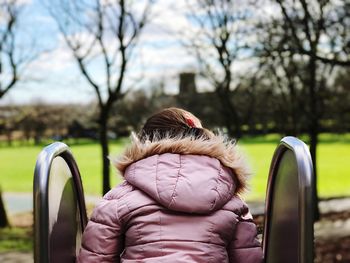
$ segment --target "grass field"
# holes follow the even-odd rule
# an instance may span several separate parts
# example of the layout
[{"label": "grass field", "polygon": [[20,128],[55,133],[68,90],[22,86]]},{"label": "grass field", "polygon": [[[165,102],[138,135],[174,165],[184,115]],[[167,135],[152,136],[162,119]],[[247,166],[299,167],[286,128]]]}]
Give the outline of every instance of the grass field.
[{"label": "grass field", "polygon": [[[320,143],[317,150],[318,186],[319,196],[324,197],[339,196],[350,195],[350,134],[340,136],[327,134],[322,134],[320,137]],[[250,199],[260,199],[264,198],[266,189],[269,166],[276,146],[279,140],[279,136],[273,135],[269,135],[262,138],[249,138],[241,140],[241,147],[246,154],[253,171],[253,176],[251,182],[251,190],[247,198]],[[306,142],[306,138],[301,138]]]},{"label": "grass field", "polygon": [[[38,155],[44,146],[25,146],[17,145],[13,147],[4,146],[0,147],[0,185],[3,191],[12,192],[31,192],[33,184],[33,176],[36,159]],[[84,189],[87,194],[100,194],[102,190],[101,173],[102,172],[101,153],[100,146],[95,142],[84,141],[78,144],[68,142],[80,169],[82,177]],[[123,149],[127,141],[125,140],[112,141],[110,147],[111,155],[120,153]],[[111,167],[111,177],[112,185],[116,184],[118,181],[115,170]]]},{"label": "grass field", "polygon": [[[321,142],[318,149],[318,186],[319,192],[322,197],[350,195],[350,134],[340,136],[325,134],[320,135]],[[33,174],[36,158],[43,146],[23,146],[17,145],[13,147],[3,146],[0,147],[0,185],[3,191],[12,192],[31,192],[32,188]],[[239,146],[246,154],[253,171],[253,175],[251,179],[251,190],[247,197],[249,199],[264,199],[268,172],[270,163],[274,150],[278,143],[280,136],[276,135],[269,135],[264,137],[246,138],[240,141]],[[86,194],[100,195],[102,189],[101,176],[101,167],[100,148],[97,143],[84,141],[80,144],[70,144],[73,153],[76,159],[81,171],[84,188]],[[116,155],[122,151],[128,140],[113,141],[111,144],[111,153]],[[116,172],[112,167],[112,185],[117,184],[121,180],[120,176],[116,176]]]},{"label": "grass field", "polygon": [[5,252],[13,251],[24,252],[28,252],[33,251],[32,229],[28,227],[25,228],[21,227],[13,227],[11,228],[6,228],[0,229],[0,253]]}]

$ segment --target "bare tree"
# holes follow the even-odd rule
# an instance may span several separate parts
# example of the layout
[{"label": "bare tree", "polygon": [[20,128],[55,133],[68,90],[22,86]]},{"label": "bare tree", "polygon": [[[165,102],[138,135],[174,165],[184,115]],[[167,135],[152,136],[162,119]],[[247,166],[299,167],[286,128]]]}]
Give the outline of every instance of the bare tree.
[{"label": "bare tree", "polygon": [[[15,0],[2,0],[0,3],[0,99],[10,90],[13,88],[20,78],[25,67],[34,58],[33,54],[23,52],[23,47],[18,43],[19,31],[19,22],[22,11],[25,5],[19,1]],[[6,215],[4,206],[1,197],[1,191],[0,194],[0,226],[3,227],[9,224]]]},{"label": "bare tree", "polygon": [[2,197],[2,192],[0,188],[0,228],[4,228],[10,225],[9,224],[9,223],[7,215],[4,204]]},{"label": "bare tree", "polygon": [[[290,28],[292,39],[296,45],[298,53],[310,56],[312,58],[326,64],[342,66],[350,66],[350,34],[349,30],[350,22],[350,1],[324,0],[319,1],[313,0],[309,1],[305,0],[292,1],[288,0],[275,0],[281,8],[286,25]],[[299,24],[302,28],[297,28]]]},{"label": "bare tree", "polygon": [[330,96],[328,96],[328,104],[329,106],[325,115],[327,115],[328,119],[334,120],[335,118],[336,122],[335,127],[332,127],[333,132],[341,133],[345,133],[350,130],[350,84],[349,86],[350,80],[350,68],[341,68],[336,74],[336,78],[334,79],[334,83],[332,83],[332,92]]},{"label": "bare tree", "polygon": [[103,166],[103,193],[106,193],[110,188],[109,163],[108,154],[109,156],[108,137],[108,122],[111,110],[114,103],[122,98],[124,94],[125,75],[127,71],[127,67],[132,57],[133,51],[138,42],[141,33],[148,21],[150,16],[151,1],[144,1],[143,5],[137,4],[133,1],[115,0],[99,0],[89,1],[81,0],[73,1],[67,0],[65,1],[51,1],[47,2],[47,6],[52,16],[56,21],[60,31],[73,55],[79,67],[81,73],[89,84],[93,89],[97,98],[99,109],[99,115],[98,119],[99,129],[99,139],[102,150]]},{"label": "bare tree", "polygon": [[219,107],[224,118],[225,125],[230,135],[238,138],[242,136],[241,127],[243,120],[237,106],[232,99],[239,87],[237,80],[239,77],[234,70],[234,63],[240,60],[247,58],[249,51],[247,47],[249,42],[249,37],[254,27],[252,23],[251,7],[247,1],[213,0],[201,0],[188,3],[188,13],[185,14],[191,26],[185,32],[183,39],[184,44],[191,53],[195,55],[198,60],[200,69],[200,74],[206,78],[215,88],[215,92],[219,99],[220,103]]},{"label": "bare tree", "polygon": [[308,61],[307,56],[303,57],[296,53],[290,51],[294,49],[289,41],[290,35],[288,26],[279,18],[270,17],[259,27],[262,29],[259,35],[259,42],[264,44],[258,47],[257,53],[260,58],[260,66],[265,73],[263,77],[263,81],[268,83],[269,89],[274,93],[279,94],[279,98],[274,102],[278,110],[278,124],[281,126],[277,129],[286,134],[297,136],[303,128],[305,123],[305,117],[303,113],[304,106],[307,86],[305,82],[307,74],[306,65]]},{"label": "bare tree", "polygon": [[[350,34],[348,31],[349,17],[349,5],[342,1],[324,0],[320,1],[312,0],[311,1],[301,0],[294,1],[290,0],[274,0],[271,4],[276,3],[281,11],[281,15],[277,20],[280,25],[284,29],[280,30],[283,40],[278,47],[279,57],[281,61],[289,61],[288,66],[294,65],[294,69],[298,71],[298,76],[288,74],[289,78],[294,80],[291,84],[295,83],[295,79],[299,78],[303,87],[304,105],[305,112],[308,120],[308,133],[310,140],[310,151],[314,167],[315,178],[314,191],[315,204],[317,200],[317,180],[316,152],[318,141],[318,135],[320,131],[320,119],[322,115],[324,98],[322,96],[322,92],[325,88],[327,81],[324,76],[330,76],[334,65],[347,65],[350,51],[348,46]],[[316,218],[319,218],[319,213],[317,207],[315,207]]]},{"label": "bare tree", "polygon": [[20,75],[20,70],[21,66],[25,63],[26,59],[23,57],[19,57],[17,53],[19,48],[17,44],[18,30],[18,21],[20,18],[21,12],[23,8],[22,4],[15,0],[6,0],[0,2],[0,98],[4,96],[11,88],[13,88],[19,79]]},{"label": "bare tree", "polygon": [[[15,36],[14,31],[19,11],[17,6],[11,2],[7,2],[0,3],[0,12],[1,16],[6,20],[4,21],[0,21],[0,75],[1,79],[0,86],[0,98],[13,87],[17,80],[17,65],[14,61],[14,38]],[[12,73],[9,81],[5,83],[4,76],[4,63],[9,63]],[[4,62],[5,58],[8,61]]]}]

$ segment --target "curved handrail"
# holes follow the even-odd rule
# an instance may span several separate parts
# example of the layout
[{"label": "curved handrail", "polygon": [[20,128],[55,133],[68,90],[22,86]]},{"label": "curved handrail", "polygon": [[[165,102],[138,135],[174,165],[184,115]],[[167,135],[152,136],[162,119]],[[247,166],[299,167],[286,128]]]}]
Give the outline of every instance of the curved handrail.
[{"label": "curved handrail", "polygon": [[77,194],[77,199],[79,207],[81,222],[81,228],[83,231],[88,221],[87,219],[85,202],[82,185],[79,169],[69,148],[66,144],[59,142],[54,142],[42,150],[38,156],[34,173],[33,193],[34,207],[34,237],[35,242],[34,255],[34,259],[36,263],[43,262],[49,262],[49,215],[48,192],[47,192],[50,176],[50,169],[54,158],[59,156],[63,158],[71,171],[73,180]]},{"label": "curved handrail", "polygon": [[273,193],[273,189],[275,181],[275,175],[280,161],[283,155],[288,149],[292,151],[296,159],[298,171],[298,181],[299,185],[298,200],[299,213],[301,222],[306,222],[300,225],[299,234],[300,240],[299,249],[300,253],[299,258],[299,263],[309,263],[313,262],[313,224],[314,220],[312,212],[312,200],[313,168],[310,153],[305,143],[294,137],[289,136],[283,138],[274,153],[270,168],[266,195],[265,210],[265,219],[263,241],[263,252],[266,256],[268,232],[270,229],[270,208],[272,205]]}]

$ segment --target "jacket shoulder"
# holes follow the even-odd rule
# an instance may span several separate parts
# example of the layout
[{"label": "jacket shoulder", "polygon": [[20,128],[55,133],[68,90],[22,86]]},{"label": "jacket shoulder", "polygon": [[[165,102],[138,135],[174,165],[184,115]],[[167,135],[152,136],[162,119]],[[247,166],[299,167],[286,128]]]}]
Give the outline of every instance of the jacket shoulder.
[{"label": "jacket shoulder", "polygon": [[132,216],[135,214],[136,210],[143,208],[147,209],[151,205],[157,205],[157,202],[152,198],[139,189],[128,182],[124,180],[124,182],[109,191],[103,198],[102,203],[105,202],[111,211],[112,209],[116,213],[119,222],[124,223]]},{"label": "jacket shoulder", "polygon": [[222,209],[233,212],[234,213],[239,217],[240,217],[247,215],[249,213],[249,209],[247,205],[239,196],[235,195],[223,206],[223,208]]},{"label": "jacket shoulder", "polygon": [[117,186],[113,188],[108,192],[104,195],[103,199],[106,200],[116,200],[120,199],[128,193],[134,190],[134,187],[126,181],[123,181],[122,183]]},{"label": "jacket shoulder", "polygon": [[134,190],[134,187],[125,181],[119,185],[115,187],[105,194],[103,197],[95,207],[91,216],[90,220],[97,223],[100,223],[111,226],[116,223],[120,223],[121,212],[120,202],[123,198],[128,193]]}]

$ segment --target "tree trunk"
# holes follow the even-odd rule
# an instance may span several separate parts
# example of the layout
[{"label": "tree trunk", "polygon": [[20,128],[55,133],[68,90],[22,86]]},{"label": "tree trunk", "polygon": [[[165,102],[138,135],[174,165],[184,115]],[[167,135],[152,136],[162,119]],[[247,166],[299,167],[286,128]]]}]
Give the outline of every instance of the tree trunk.
[{"label": "tree trunk", "polygon": [[9,222],[7,216],[4,204],[2,197],[2,193],[0,190],[0,228],[4,228],[9,226]]},{"label": "tree trunk", "polygon": [[316,131],[312,131],[310,135],[309,133],[310,139],[310,152],[312,160],[314,172],[314,176],[313,193],[314,204],[315,204],[314,210],[315,220],[318,221],[320,217],[320,215],[318,205],[318,200],[317,181],[317,155],[316,150],[317,152],[318,135]]},{"label": "tree trunk", "polygon": [[12,145],[12,132],[10,131],[8,131],[7,135],[6,133],[7,137],[7,143],[10,148]]},{"label": "tree trunk", "polygon": [[239,117],[237,112],[234,106],[231,101],[231,96],[230,92],[226,92],[222,91],[219,89],[217,89],[217,93],[219,97],[219,100],[221,104],[221,111],[223,115],[223,119],[229,135],[231,137],[237,138],[238,139],[242,137],[242,133],[241,130]]},{"label": "tree trunk", "polygon": [[316,156],[318,139],[319,127],[319,122],[318,95],[316,89],[317,84],[316,81],[316,59],[311,56],[309,63],[309,106],[310,104],[309,113],[309,132],[308,130],[310,141],[310,152],[313,164],[314,172],[313,196],[314,210],[315,221],[319,221],[320,216],[318,204],[317,181],[317,154]]},{"label": "tree trunk", "polygon": [[295,89],[293,84],[289,84],[290,98],[290,103],[289,101],[291,116],[291,129],[290,134],[294,136],[298,136],[299,135],[298,128],[298,111],[297,102],[298,98],[297,98]]},{"label": "tree trunk", "polygon": [[106,194],[110,189],[110,162],[108,158],[109,154],[108,136],[107,131],[108,133],[108,124],[107,126],[108,120],[108,114],[107,114],[102,110],[101,109],[102,113],[100,114],[99,129],[99,141],[101,146],[102,154],[102,164],[103,184],[103,194]]}]

